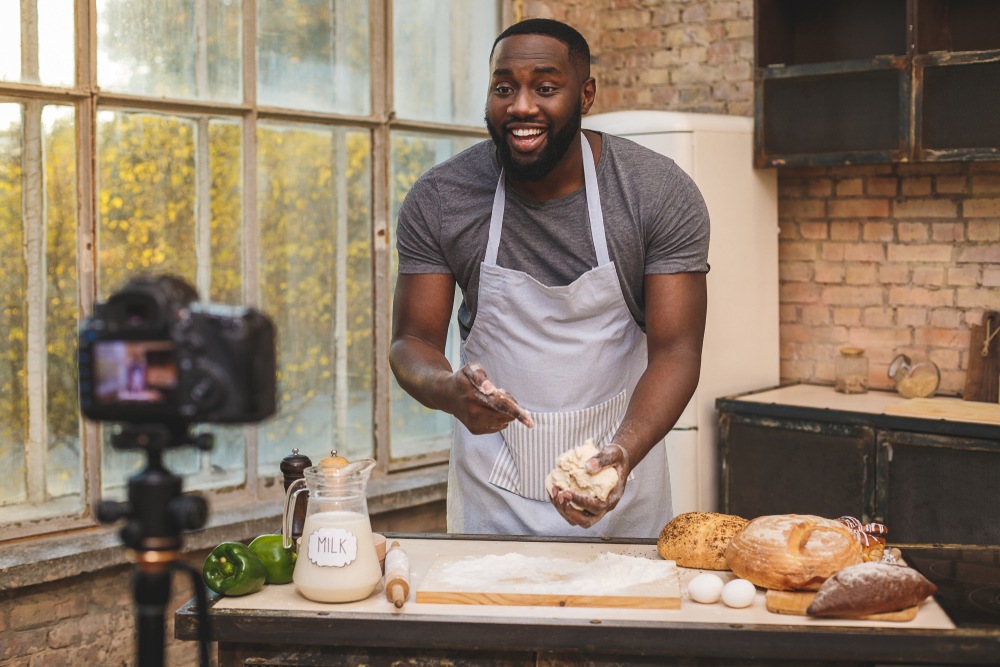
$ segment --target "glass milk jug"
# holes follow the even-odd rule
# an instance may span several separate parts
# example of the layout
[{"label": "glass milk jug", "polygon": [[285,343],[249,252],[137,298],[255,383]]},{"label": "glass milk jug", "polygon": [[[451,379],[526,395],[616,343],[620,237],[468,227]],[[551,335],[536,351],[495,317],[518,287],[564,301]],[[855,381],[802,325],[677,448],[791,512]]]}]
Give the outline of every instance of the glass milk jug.
[{"label": "glass milk jug", "polygon": [[339,468],[313,466],[303,470],[304,478],[294,482],[288,488],[285,501],[282,529],[284,545],[291,546],[291,521],[297,495],[308,490],[309,498],[297,559],[293,572],[293,581],[299,593],[311,600],[321,602],[347,602],[365,599],[374,592],[381,578],[381,571],[373,540],[366,498],[366,486],[375,463],[372,459],[361,459]]}]

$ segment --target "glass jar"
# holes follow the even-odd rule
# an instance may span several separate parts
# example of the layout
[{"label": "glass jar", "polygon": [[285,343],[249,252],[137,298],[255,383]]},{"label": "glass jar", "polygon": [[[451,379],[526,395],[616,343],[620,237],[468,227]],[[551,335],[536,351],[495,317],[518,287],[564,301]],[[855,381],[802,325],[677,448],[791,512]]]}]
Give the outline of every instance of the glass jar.
[{"label": "glass jar", "polygon": [[897,392],[906,398],[924,398],[932,396],[940,385],[940,371],[936,364],[930,361],[915,363],[905,354],[895,356],[888,369],[888,377],[893,380]]},{"label": "glass jar", "polygon": [[863,348],[847,347],[841,349],[835,363],[835,390],[840,393],[851,394],[867,393],[869,386],[868,361]]}]

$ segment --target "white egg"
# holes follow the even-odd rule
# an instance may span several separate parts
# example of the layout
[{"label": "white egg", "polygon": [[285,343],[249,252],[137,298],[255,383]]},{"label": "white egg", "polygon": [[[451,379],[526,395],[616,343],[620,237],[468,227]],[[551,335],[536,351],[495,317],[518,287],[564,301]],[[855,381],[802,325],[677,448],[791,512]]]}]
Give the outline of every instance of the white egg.
[{"label": "white egg", "polygon": [[717,575],[708,573],[704,573],[696,576],[688,583],[688,593],[691,599],[697,602],[708,604],[718,602],[722,593],[724,585],[722,579]]},{"label": "white egg", "polygon": [[743,608],[751,605],[756,597],[756,587],[751,582],[744,579],[735,579],[725,584],[721,593],[722,600],[727,606],[735,608]]}]

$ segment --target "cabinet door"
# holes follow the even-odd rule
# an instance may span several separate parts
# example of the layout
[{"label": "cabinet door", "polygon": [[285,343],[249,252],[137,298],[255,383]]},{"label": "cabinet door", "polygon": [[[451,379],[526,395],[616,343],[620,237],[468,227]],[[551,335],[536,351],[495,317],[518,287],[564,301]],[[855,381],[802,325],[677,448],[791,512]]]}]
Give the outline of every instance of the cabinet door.
[{"label": "cabinet door", "polygon": [[869,521],[874,508],[874,455],[875,439],[873,429],[863,426],[754,417],[724,413],[720,415],[720,438],[722,469],[720,489],[722,511],[750,519],[758,516],[789,513],[810,514],[831,518],[848,515]]},{"label": "cabinet door", "polygon": [[888,538],[892,544],[941,544],[996,545],[1000,543],[1000,442],[900,432],[883,431],[878,433],[878,483],[876,491],[876,520],[885,523],[889,529]]}]

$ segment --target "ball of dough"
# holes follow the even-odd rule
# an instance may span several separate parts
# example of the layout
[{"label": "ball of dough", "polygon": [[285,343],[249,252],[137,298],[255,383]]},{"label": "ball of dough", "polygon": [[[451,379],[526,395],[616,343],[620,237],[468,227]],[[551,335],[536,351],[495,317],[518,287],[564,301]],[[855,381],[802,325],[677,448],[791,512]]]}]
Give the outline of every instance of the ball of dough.
[{"label": "ball of dough", "polygon": [[707,573],[703,573],[694,577],[688,584],[688,592],[689,596],[693,601],[706,604],[716,603],[720,598],[724,587],[722,579],[718,575]]},{"label": "ball of dough", "polygon": [[[550,472],[545,481],[546,490],[550,493],[556,487],[603,501],[607,500],[611,490],[618,484],[618,473],[612,466],[592,473],[585,467],[586,462],[599,452],[592,439],[587,439],[584,444],[561,454],[557,459],[555,468]],[[571,504],[578,509],[583,509],[572,502]]]},{"label": "ball of dough", "polygon": [[721,594],[722,600],[725,605],[735,608],[742,608],[750,606],[753,602],[756,596],[756,588],[753,583],[744,579],[734,579],[724,585]]}]

